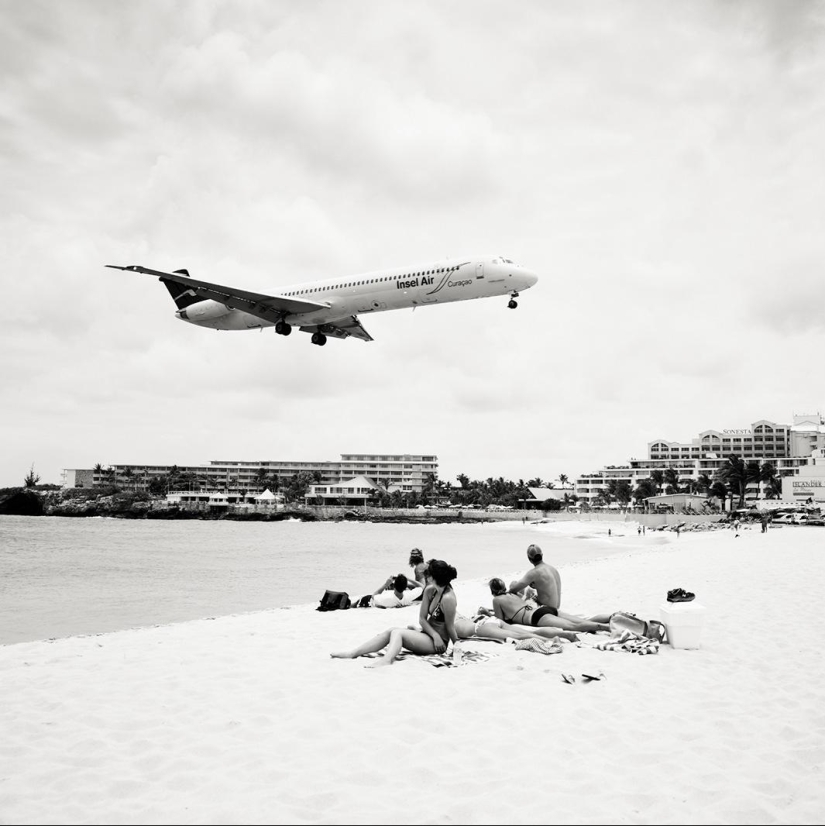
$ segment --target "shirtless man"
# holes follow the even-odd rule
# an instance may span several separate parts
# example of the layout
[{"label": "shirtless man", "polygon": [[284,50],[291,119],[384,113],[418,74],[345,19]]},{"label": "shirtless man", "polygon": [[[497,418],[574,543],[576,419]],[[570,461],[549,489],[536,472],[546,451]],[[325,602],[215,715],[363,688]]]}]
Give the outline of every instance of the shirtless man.
[{"label": "shirtless man", "polygon": [[570,629],[567,624],[559,626],[570,630],[581,631],[609,630],[609,614],[601,615],[585,618],[560,611],[561,595],[561,580],[558,570],[544,561],[541,548],[532,543],[527,549],[527,558],[534,567],[520,579],[512,583],[508,590],[509,594],[519,595],[528,587],[534,588],[536,592],[535,598],[542,616],[551,615],[576,626]]}]

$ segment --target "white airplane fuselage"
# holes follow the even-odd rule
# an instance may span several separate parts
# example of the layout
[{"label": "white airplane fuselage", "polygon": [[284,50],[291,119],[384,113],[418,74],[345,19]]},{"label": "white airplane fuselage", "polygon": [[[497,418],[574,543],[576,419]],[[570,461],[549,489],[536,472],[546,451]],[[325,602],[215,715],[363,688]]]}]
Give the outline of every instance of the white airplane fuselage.
[{"label": "white airplane fuselage", "polygon": [[[535,274],[502,257],[485,256],[468,259],[447,259],[422,265],[391,269],[332,279],[286,286],[277,290],[277,295],[320,303],[326,306],[308,312],[285,315],[282,320],[288,324],[303,328],[320,326],[332,319],[350,316],[496,296],[513,295],[534,285],[538,279]],[[178,318],[194,325],[220,330],[245,330],[275,326],[273,322],[238,309],[233,309],[215,300],[204,300],[176,312]]]}]

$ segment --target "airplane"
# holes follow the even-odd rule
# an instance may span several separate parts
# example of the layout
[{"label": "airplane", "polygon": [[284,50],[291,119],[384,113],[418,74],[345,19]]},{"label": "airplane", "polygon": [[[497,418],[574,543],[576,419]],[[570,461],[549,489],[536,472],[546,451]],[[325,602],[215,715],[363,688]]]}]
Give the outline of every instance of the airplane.
[{"label": "airplane", "polygon": [[361,324],[357,315],[510,294],[508,307],[515,310],[520,291],[530,288],[537,282],[539,276],[504,257],[483,256],[461,260],[446,259],[425,264],[287,286],[272,296],[192,279],[186,269],[166,272],[137,265],[104,265],[110,268],[156,276],[167,288],[177,307],[176,315],[179,319],[198,326],[221,330],[244,330],[274,327],[277,334],[288,336],[296,325],[300,331],[310,333],[312,343],[323,347],[329,336],[341,339],[352,337],[367,341],[373,340]]}]

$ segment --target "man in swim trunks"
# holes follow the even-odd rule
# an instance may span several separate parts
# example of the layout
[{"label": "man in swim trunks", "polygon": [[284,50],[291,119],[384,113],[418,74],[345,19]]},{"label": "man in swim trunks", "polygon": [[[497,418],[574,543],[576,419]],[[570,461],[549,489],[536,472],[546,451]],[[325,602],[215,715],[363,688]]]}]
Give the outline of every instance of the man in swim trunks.
[{"label": "man in swim trunks", "polygon": [[608,630],[610,614],[598,615],[586,618],[577,615],[573,615],[560,611],[561,595],[561,580],[558,570],[544,561],[541,547],[532,543],[527,549],[527,558],[533,566],[521,579],[511,583],[508,593],[521,594],[527,586],[534,588],[536,592],[536,601],[540,607],[538,611],[543,611],[542,616],[551,615],[575,623],[585,622],[606,626],[598,630]]},{"label": "man in swim trunks", "polygon": [[527,558],[533,566],[522,578],[512,583],[507,592],[520,595],[526,587],[532,587],[536,592],[535,598],[537,603],[552,610],[553,615],[557,615],[561,600],[561,585],[560,574],[554,567],[543,561],[542,551],[539,546],[532,544],[527,549]]},{"label": "man in swim trunks", "polygon": [[527,626],[558,629],[562,632],[573,632],[568,638],[574,637],[576,633],[609,630],[608,626],[576,617],[570,619],[557,616],[549,607],[537,607],[515,594],[508,593],[505,583],[499,578],[490,579],[489,585],[493,598],[493,613],[497,618],[510,625],[527,625]]}]

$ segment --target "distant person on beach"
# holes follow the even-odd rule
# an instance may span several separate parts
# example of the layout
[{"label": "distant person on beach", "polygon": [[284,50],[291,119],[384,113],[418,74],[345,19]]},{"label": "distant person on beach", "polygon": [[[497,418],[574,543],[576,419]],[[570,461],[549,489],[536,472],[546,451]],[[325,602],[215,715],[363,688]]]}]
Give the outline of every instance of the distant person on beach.
[{"label": "distant person on beach", "polygon": [[604,631],[609,631],[609,615],[601,616],[588,619],[572,615],[560,615],[557,610],[544,604],[534,605],[515,593],[511,593],[514,587],[519,585],[521,581],[512,583],[509,592],[503,580],[499,578],[490,579],[489,585],[493,598],[493,607],[494,615],[505,623],[538,627],[551,627],[565,631],[582,633]]},{"label": "distant person on beach", "polygon": [[383,657],[374,662],[373,666],[391,665],[403,648],[415,654],[422,655],[444,653],[450,643],[454,645],[458,638],[455,627],[457,600],[451,583],[457,576],[456,569],[444,561],[432,559],[426,564],[433,582],[424,589],[419,616],[420,631],[409,628],[391,628],[379,634],[351,651],[331,653],[330,657],[352,659],[387,648]]}]

